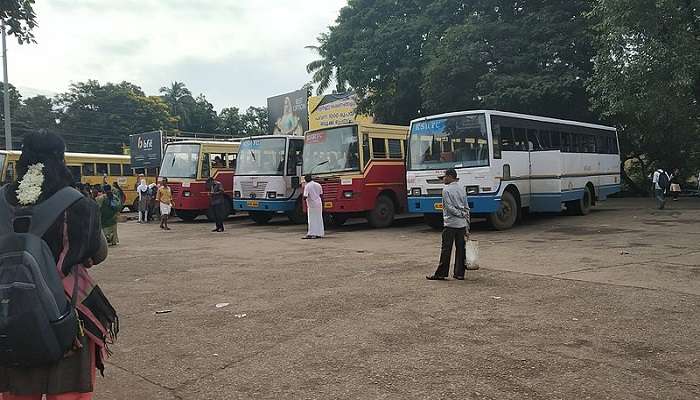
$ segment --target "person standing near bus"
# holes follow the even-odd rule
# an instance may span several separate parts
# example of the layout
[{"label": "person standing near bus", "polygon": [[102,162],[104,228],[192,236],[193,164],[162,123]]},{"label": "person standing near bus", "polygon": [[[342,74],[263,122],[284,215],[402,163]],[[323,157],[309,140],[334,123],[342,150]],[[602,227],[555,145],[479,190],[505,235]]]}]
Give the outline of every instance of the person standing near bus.
[{"label": "person standing near bus", "polygon": [[160,228],[164,230],[171,230],[168,225],[168,221],[169,217],[172,207],[172,192],[168,184],[167,178],[163,178],[162,185],[158,190],[156,198],[159,203],[160,207],[161,219]]},{"label": "person standing near bus", "polygon": [[454,278],[458,280],[464,280],[466,267],[466,239],[468,235],[470,212],[465,189],[458,184],[458,179],[456,169],[448,169],[441,178],[446,186],[442,191],[444,228],[443,228],[440,260],[436,272],[432,275],[425,278],[429,280],[445,280],[449,274],[453,244],[456,248],[455,253]]},{"label": "person standing near bus", "polygon": [[222,183],[211,177],[207,178],[207,185],[210,191],[210,213],[214,218],[217,227],[211,232],[224,232],[224,219],[227,217],[226,212],[226,199]]},{"label": "person standing near bus", "polygon": [[665,196],[670,184],[670,180],[668,174],[662,169],[660,168],[655,171],[653,175],[652,182],[654,186],[654,191],[656,200],[657,208],[660,210],[664,209],[666,200]]},{"label": "person standing near bus", "polygon": [[303,196],[307,204],[308,229],[307,234],[303,239],[321,239],[325,234],[324,229],[322,196],[323,192],[322,187],[319,183],[315,182],[310,174],[305,175],[305,182]]}]

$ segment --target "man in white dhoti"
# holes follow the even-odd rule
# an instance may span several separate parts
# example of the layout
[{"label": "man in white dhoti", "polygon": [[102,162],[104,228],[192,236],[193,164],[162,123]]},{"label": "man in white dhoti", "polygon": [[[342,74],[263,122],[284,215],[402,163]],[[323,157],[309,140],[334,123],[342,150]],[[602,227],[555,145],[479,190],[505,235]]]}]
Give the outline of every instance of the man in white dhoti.
[{"label": "man in white dhoti", "polygon": [[308,230],[307,235],[302,239],[319,239],[324,236],[323,209],[323,205],[321,197],[323,193],[322,186],[313,180],[311,175],[306,175],[305,178],[306,183],[304,187],[303,197],[306,201],[307,206],[308,226]]}]

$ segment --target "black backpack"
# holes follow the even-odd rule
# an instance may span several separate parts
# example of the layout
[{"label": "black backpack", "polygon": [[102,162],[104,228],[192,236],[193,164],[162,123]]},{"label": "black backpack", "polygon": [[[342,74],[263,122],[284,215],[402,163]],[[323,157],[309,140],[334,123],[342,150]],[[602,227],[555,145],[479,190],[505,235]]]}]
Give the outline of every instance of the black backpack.
[{"label": "black backpack", "polygon": [[670,185],[669,178],[665,171],[659,169],[659,173],[658,184],[661,189],[664,190],[668,189]]},{"label": "black backpack", "polygon": [[[65,211],[84,196],[74,188],[64,188],[45,201],[32,207],[11,207],[6,199],[7,185],[0,190],[0,367],[32,367],[52,364],[61,359],[71,348],[78,333],[79,321],[75,305],[77,294],[77,273],[71,302],[67,297],[51,250],[42,237]],[[17,223],[25,219],[28,227],[25,232],[16,232]]]}]

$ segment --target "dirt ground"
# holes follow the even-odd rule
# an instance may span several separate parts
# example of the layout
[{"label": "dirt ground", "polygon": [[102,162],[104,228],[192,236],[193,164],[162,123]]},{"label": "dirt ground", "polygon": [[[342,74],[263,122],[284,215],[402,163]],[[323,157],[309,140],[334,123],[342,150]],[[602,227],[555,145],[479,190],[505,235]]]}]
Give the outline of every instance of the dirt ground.
[{"label": "dirt ground", "polygon": [[700,399],[700,199],[684,198],[662,211],[654,210],[652,199],[609,200],[587,217],[535,216],[508,232],[495,232],[476,222],[472,234],[480,243],[482,270],[468,273],[467,281],[428,282],[424,277],[435,269],[440,237],[417,218],[404,219],[391,229],[373,230],[361,221],[330,231],[325,240],[301,241],[306,226],[294,226],[281,219],[266,226],[256,226],[241,216],[229,220],[226,234],[211,233],[212,223],[173,223],[171,232],[161,232],[156,224],[123,223],[118,227],[122,245],[112,250],[108,261],[92,272],[121,314],[121,333],[104,378],[98,378],[96,400],[153,399],[657,399]]}]

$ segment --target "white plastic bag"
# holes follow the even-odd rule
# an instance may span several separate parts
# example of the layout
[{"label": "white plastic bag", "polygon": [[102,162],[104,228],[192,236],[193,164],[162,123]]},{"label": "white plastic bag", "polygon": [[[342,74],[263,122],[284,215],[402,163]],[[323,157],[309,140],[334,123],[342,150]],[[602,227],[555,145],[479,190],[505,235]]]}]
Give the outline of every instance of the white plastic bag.
[{"label": "white plastic bag", "polygon": [[474,240],[467,240],[466,243],[466,253],[465,251],[466,265],[468,267],[478,267],[479,263],[479,256],[478,241]]}]

